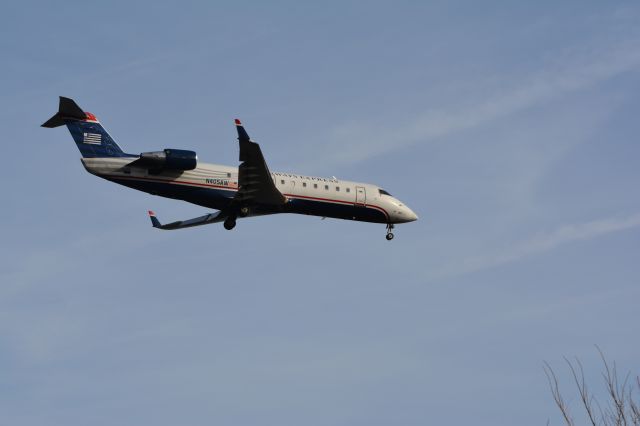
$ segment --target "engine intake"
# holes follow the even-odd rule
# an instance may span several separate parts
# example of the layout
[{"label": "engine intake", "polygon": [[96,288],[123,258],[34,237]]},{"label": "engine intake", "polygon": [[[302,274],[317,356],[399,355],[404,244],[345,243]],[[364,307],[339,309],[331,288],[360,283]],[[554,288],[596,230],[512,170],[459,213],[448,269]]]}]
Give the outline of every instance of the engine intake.
[{"label": "engine intake", "polygon": [[145,152],[140,154],[140,158],[136,162],[147,167],[151,170],[180,170],[182,171],[195,169],[197,165],[197,155],[195,151],[172,149],[164,149],[163,151]]}]

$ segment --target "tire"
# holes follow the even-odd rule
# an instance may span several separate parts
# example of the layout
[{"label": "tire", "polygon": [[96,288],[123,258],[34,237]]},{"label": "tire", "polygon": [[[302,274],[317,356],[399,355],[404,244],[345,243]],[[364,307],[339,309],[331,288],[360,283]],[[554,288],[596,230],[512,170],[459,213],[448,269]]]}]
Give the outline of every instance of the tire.
[{"label": "tire", "polygon": [[223,225],[226,230],[231,230],[236,226],[236,222],[235,218],[228,218],[224,221]]}]

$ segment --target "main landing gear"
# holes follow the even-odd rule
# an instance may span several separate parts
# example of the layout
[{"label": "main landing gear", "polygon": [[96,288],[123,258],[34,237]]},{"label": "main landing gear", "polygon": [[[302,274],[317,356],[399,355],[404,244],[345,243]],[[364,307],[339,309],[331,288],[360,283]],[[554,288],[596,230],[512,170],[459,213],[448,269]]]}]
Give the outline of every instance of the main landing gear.
[{"label": "main landing gear", "polygon": [[390,241],[391,240],[394,238],[394,234],[392,233],[392,229],[394,229],[394,225],[392,224],[387,224],[387,230],[386,239]]},{"label": "main landing gear", "polygon": [[224,228],[227,230],[232,230],[236,225],[236,217],[232,216],[228,216],[230,217],[226,218],[223,224]]},{"label": "main landing gear", "polygon": [[223,225],[226,230],[233,230],[236,225],[236,221],[237,217],[243,218],[248,216],[250,214],[250,210],[248,206],[243,206],[237,210],[232,214],[225,219]]}]

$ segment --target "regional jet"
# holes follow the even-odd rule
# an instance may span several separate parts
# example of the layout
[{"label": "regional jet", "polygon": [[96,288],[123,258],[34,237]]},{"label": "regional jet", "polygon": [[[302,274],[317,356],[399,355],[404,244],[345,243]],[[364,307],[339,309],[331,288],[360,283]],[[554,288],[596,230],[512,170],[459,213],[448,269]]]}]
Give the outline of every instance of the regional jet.
[{"label": "regional jet", "polygon": [[152,152],[144,152],[139,155],[125,153],[103,127],[94,114],[84,111],[70,98],[60,97],[58,112],[41,126],[50,128],[66,125],[80,151],[83,165],[89,173],[119,184],[155,195],[182,200],[217,211],[192,219],[162,224],[151,210],[149,214],[153,227],[165,230],[171,230],[222,222],[226,230],[234,229],[237,218],[283,213],[292,213],[386,224],[386,240],[392,240],[394,225],[417,220],[417,215],[403,203],[376,185],[290,173],[270,172],[259,145],[250,138],[239,120],[235,120],[239,143],[239,167],[200,163],[194,150],[168,149]]}]

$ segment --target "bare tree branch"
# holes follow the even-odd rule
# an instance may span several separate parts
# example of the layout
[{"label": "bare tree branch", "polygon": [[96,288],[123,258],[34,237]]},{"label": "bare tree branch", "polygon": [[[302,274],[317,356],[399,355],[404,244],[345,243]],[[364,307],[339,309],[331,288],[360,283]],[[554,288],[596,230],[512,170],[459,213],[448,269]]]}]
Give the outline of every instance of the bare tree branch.
[{"label": "bare tree branch", "polygon": [[590,394],[587,387],[584,375],[584,370],[582,364],[576,356],[575,361],[579,369],[579,375],[574,366],[570,361],[570,360],[564,357],[565,361],[568,365],[570,369],[575,383],[578,389],[579,394],[584,407],[586,411],[592,426],[597,426],[597,424],[594,415],[592,403],[593,402],[593,398]]},{"label": "bare tree branch", "polygon": [[549,364],[544,360],[544,370],[548,380],[549,385],[551,390],[552,396],[557,406],[560,410],[564,418],[565,422],[567,426],[574,426],[573,420],[569,413],[568,409],[560,391],[558,381],[556,376],[553,370]]},{"label": "bare tree branch", "polygon": [[624,398],[626,383],[626,379],[621,388],[618,379],[617,368],[615,363],[610,367],[601,349],[596,345],[598,351],[605,367],[605,372],[603,375],[607,389],[615,408],[612,412],[613,419],[616,426],[627,426],[627,422],[625,414],[625,396]]},{"label": "bare tree branch", "polygon": [[[586,413],[590,426],[640,426],[640,400],[636,397],[640,389],[640,376],[636,376],[634,381],[628,372],[622,381],[615,362],[611,363],[607,361],[603,351],[596,345],[599,354],[603,364],[603,376],[607,398],[606,404],[601,405],[589,388],[586,379],[583,365],[577,357],[573,360],[563,357],[569,369],[581,400],[582,406]],[[555,403],[562,415],[566,426],[575,426],[575,421],[570,412],[569,407],[562,395],[557,377],[549,363],[545,361],[543,368]]]}]

